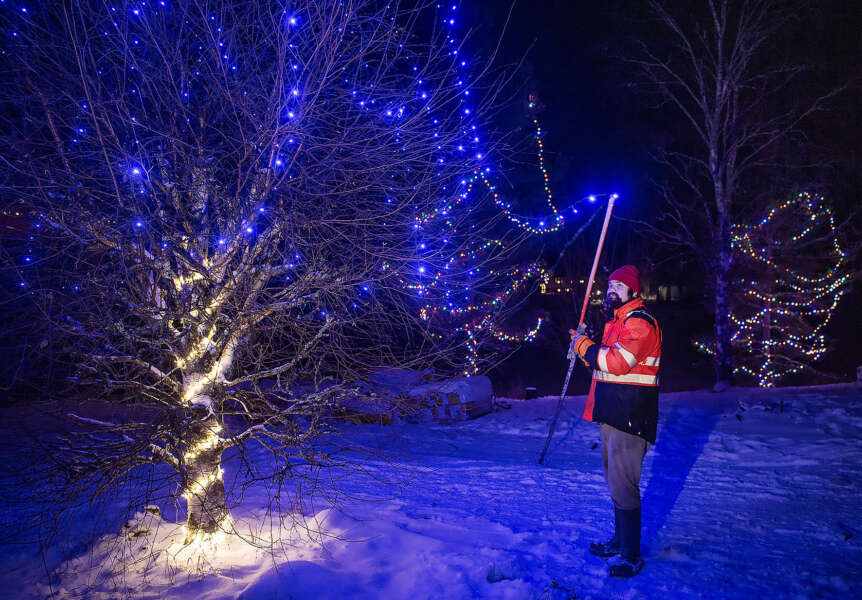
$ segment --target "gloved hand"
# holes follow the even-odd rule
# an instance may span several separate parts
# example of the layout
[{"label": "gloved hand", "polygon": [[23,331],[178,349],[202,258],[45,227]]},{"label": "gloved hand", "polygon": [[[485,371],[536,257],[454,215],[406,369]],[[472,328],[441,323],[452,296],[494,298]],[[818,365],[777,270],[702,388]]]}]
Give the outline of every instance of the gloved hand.
[{"label": "gloved hand", "polygon": [[576,349],[579,341],[586,337],[586,324],[583,323],[578,326],[577,330],[570,330],[571,340],[570,346],[567,355],[567,359],[571,360],[576,357],[583,358],[577,353]]},{"label": "gloved hand", "polygon": [[587,327],[585,323],[581,323],[577,329],[570,329],[569,333],[572,337],[572,341],[569,345],[569,351],[566,355],[566,359],[573,360],[576,356],[582,360],[584,359],[584,352],[586,352],[589,347],[593,345],[593,341],[587,337]]}]

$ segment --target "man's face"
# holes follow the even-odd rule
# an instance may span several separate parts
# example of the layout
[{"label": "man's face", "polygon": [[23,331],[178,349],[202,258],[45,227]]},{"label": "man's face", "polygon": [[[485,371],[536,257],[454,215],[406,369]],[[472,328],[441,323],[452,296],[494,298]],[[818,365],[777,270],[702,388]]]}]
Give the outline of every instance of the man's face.
[{"label": "man's face", "polygon": [[631,298],[632,290],[628,286],[621,282],[616,280],[610,280],[607,293],[607,302],[612,305],[617,304],[618,306],[628,302]]}]

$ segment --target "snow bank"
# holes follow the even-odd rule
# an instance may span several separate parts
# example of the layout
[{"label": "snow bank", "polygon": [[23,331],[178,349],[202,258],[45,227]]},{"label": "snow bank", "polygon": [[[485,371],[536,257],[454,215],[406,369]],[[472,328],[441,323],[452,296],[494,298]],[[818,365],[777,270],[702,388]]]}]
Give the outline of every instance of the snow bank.
[{"label": "snow bank", "polygon": [[[360,468],[336,469],[330,473],[349,499],[341,501],[339,510],[314,508],[299,523],[271,521],[269,490],[262,484],[245,489],[231,528],[239,535],[219,536],[210,544],[182,547],[182,528],[144,511],[107,533],[88,538],[84,524],[109,521],[120,509],[85,515],[72,533],[72,559],[60,560],[50,547],[44,556],[37,545],[2,545],[4,596],[11,599],[56,598],[286,599],[369,598],[521,599],[692,598],[858,598],[858,576],[862,571],[862,388],[856,384],[773,390],[732,389],[724,394],[689,392],[661,396],[659,440],[647,453],[642,488],[646,568],[634,580],[609,580],[605,562],[588,553],[589,542],[610,535],[612,508],[602,476],[598,426],[580,420],[583,396],[568,398],[544,467],[536,464],[557,398],[507,402],[512,407],[475,420],[444,424],[345,427],[344,440],[388,450],[390,459],[365,457]],[[46,559],[52,585],[41,567]]]},{"label": "snow bank", "polygon": [[112,599],[120,597],[139,598],[228,598],[239,597],[258,598],[263,596],[243,594],[269,579],[271,572],[298,564],[313,564],[323,561],[326,542],[340,537],[343,532],[331,522],[331,510],[325,510],[301,521],[273,522],[265,518],[249,518],[227,523],[224,529],[207,539],[185,544],[186,532],[184,526],[162,520],[157,511],[139,512],[119,532],[100,536],[86,553],[61,565],[53,575],[58,583],[51,587],[41,583],[36,585],[37,597],[72,598]]}]

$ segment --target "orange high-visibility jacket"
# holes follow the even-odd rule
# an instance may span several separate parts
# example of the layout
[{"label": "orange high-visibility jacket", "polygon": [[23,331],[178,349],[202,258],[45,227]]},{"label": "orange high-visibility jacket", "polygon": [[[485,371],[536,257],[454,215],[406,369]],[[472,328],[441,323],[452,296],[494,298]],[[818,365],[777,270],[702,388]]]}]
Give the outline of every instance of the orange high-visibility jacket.
[{"label": "orange high-visibility jacket", "polygon": [[642,298],[635,298],[615,310],[613,319],[605,325],[601,345],[591,345],[583,355],[585,360],[593,369],[593,377],[583,417],[587,420],[608,424],[620,430],[642,437],[651,443],[655,443],[658,415],[658,392],[662,334],[657,321],[645,310]]}]

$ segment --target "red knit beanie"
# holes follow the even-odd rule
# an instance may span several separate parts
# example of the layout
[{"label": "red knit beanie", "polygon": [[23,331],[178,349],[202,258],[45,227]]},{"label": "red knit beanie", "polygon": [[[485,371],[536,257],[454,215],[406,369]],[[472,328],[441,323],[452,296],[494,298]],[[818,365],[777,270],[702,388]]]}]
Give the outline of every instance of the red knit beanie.
[{"label": "red knit beanie", "polygon": [[618,281],[626,285],[634,291],[632,292],[639,294],[640,290],[639,271],[634,265],[624,265],[610,274],[609,279]]}]

